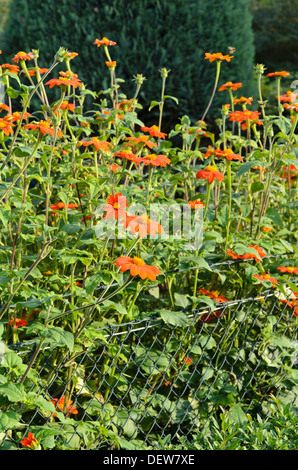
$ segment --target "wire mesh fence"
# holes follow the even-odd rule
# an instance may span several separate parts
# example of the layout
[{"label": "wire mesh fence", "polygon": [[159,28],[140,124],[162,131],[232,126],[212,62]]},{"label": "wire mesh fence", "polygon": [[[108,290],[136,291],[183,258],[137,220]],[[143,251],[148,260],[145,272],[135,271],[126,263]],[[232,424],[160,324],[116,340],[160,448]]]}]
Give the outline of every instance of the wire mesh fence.
[{"label": "wire mesh fence", "polygon": [[[234,404],[240,404],[244,413],[266,414],[272,395],[277,396],[283,402],[298,406],[297,361],[298,327],[296,310],[285,296],[275,289],[268,289],[258,296],[232,301],[219,302],[215,308],[205,307],[189,311],[185,309],[170,316],[157,315],[127,323],[99,328],[88,346],[82,345],[75,347],[72,352],[64,351],[61,357],[61,348],[49,346],[37,350],[37,343],[17,344],[12,347],[27,365],[34,358],[35,377],[31,378],[31,390],[36,396],[54,404],[60,419],[54,413],[46,413],[37,406],[12,403],[10,410],[18,413],[23,406],[21,424],[17,440],[15,432],[8,429],[0,436],[3,442],[20,442],[20,437],[35,429],[48,428],[61,437],[62,432],[65,447],[84,449],[95,448],[109,448],[115,436],[125,445],[143,443],[154,448],[159,437],[171,436],[171,442],[175,442],[178,436],[183,436],[191,441],[193,435],[208,425],[209,420]],[[62,411],[67,420],[61,419]]]}]

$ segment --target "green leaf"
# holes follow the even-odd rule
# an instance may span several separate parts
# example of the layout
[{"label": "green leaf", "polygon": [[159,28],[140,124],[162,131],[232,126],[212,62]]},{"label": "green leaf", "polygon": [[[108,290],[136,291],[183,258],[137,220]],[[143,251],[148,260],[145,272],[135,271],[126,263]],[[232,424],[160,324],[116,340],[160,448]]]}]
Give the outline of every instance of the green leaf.
[{"label": "green leaf", "polygon": [[179,101],[176,97],[169,95],[164,95],[164,99],[170,99],[174,101],[175,101],[176,104],[179,105]]},{"label": "green leaf", "polygon": [[251,170],[251,168],[252,168],[256,166],[260,166],[260,162],[256,160],[257,161],[251,161],[243,163],[240,167],[235,175],[235,178],[237,178],[240,176],[241,176]]},{"label": "green leaf", "polygon": [[72,351],[74,344],[74,338],[72,333],[66,331],[59,327],[52,326],[48,326],[48,327],[40,332],[40,336],[45,339],[45,343],[50,343],[53,348],[58,347],[66,347],[71,351]]},{"label": "green leaf", "polygon": [[290,252],[293,252],[293,248],[291,244],[285,240],[281,239],[279,240],[286,249],[287,250]]},{"label": "green leaf", "polygon": [[155,106],[159,106],[160,104],[160,102],[155,101],[151,101],[149,109],[150,112]]},{"label": "green leaf", "polygon": [[220,212],[218,216],[218,220],[219,224],[223,227],[226,227],[228,222],[229,214],[229,208],[228,204],[225,204]]},{"label": "green leaf", "polygon": [[112,301],[107,300],[103,302],[103,305],[107,307],[112,308],[119,312],[119,313],[123,315],[127,315],[127,311],[125,307],[119,303],[116,303]]},{"label": "green leaf", "polygon": [[11,382],[10,382],[0,385],[0,394],[1,394],[7,397],[10,402],[21,402],[25,401],[26,396],[23,384],[15,384]]},{"label": "green leaf", "polygon": [[227,414],[227,418],[228,422],[235,424],[237,424],[240,426],[244,426],[247,424],[248,420],[240,405],[241,404],[234,404],[230,409]]},{"label": "green leaf", "polygon": [[11,370],[18,367],[22,365],[22,360],[21,358],[16,352],[12,351],[9,351],[5,352],[2,363],[3,366],[8,368]]},{"label": "green leaf", "polygon": [[99,285],[102,279],[102,273],[97,273],[87,278],[85,282],[85,287],[87,294],[89,294],[93,293],[94,289]]},{"label": "green leaf", "polygon": [[180,293],[175,293],[174,295],[175,301],[175,305],[185,308],[189,305],[190,302],[186,295],[178,294]]},{"label": "green leaf", "polygon": [[250,189],[252,194],[257,193],[255,192],[263,191],[264,189],[264,184],[262,182],[258,181],[251,183],[251,187]]},{"label": "green leaf", "polygon": [[274,209],[272,208],[268,208],[266,212],[266,216],[273,221],[273,223],[277,225],[282,228],[283,227],[283,223],[281,218],[278,212]]},{"label": "green leaf", "polygon": [[189,321],[186,315],[182,312],[176,312],[163,309],[159,312],[162,319],[165,323],[170,324],[176,326],[181,326],[183,327],[188,325]]},{"label": "green leaf", "polygon": [[8,429],[11,429],[18,425],[20,419],[19,415],[15,412],[14,411],[10,411],[4,412],[0,411],[0,433],[4,432]]},{"label": "green leaf", "polygon": [[211,349],[216,348],[216,342],[214,338],[210,335],[202,335],[198,340],[201,345],[203,350],[207,350]]},{"label": "green leaf", "polygon": [[61,229],[61,230],[69,235],[71,235],[79,232],[81,228],[82,227],[78,224],[64,224]]}]

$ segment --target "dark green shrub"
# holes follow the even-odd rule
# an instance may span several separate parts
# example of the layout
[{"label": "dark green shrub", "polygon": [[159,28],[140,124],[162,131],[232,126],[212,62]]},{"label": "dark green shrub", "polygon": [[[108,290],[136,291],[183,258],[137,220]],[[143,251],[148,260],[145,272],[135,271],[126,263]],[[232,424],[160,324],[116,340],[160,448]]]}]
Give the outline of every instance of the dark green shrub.
[{"label": "dark green shrub", "polygon": [[[179,107],[174,101],[168,100],[165,113],[164,127],[169,127],[177,121],[177,117],[187,113],[195,121],[201,118],[211,95],[215,76],[216,66],[204,60],[204,52],[221,52],[228,55],[228,46],[236,47],[236,52],[232,62],[223,64],[219,85],[229,80],[241,82],[245,85],[241,90],[241,94],[252,94],[251,87],[254,62],[254,52],[251,19],[246,0],[210,0],[206,2],[202,0],[166,0],[162,1],[138,0],[134,2],[123,0],[111,0],[107,2],[92,0],[88,2],[81,0],[61,0],[57,3],[47,0],[37,3],[33,0],[12,0],[10,20],[7,28],[5,54],[8,59],[19,50],[40,49],[40,67],[49,62],[59,47],[63,46],[79,53],[74,65],[76,71],[89,88],[95,91],[109,85],[109,74],[106,67],[104,52],[93,44],[94,40],[105,36],[120,44],[111,50],[112,58],[117,61],[117,76],[125,80],[122,90],[129,98],[134,90],[133,76],[140,73],[147,77],[141,91],[140,100],[146,113],[151,101],[159,99],[161,89],[160,68],[165,67],[171,71],[167,80],[166,93],[178,97]],[[216,114],[219,105],[228,102],[226,93],[218,93],[208,115],[209,119]],[[149,118],[146,114],[146,125],[150,118],[154,121],[157,110],[153,109]]]},{"label": "dark green shrub", "polygon": [[283,0],[282,2],[278,0],[251,0],[250,7],[253,17],[253,28],[255,40],[256,61],[265,64],[269,72],[279,70],[296,71],[298,59],[297,46],[298,32],[297,28],[298,6],[298,0]]}]

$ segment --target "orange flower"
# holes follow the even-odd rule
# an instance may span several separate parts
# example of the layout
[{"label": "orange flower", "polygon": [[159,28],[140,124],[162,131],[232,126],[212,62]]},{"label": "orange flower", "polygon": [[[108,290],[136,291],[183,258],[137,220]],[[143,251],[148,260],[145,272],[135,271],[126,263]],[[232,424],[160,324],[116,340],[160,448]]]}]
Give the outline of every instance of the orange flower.
[{"label": "orange flower", "polygon": [[104,37],[101,40],[97,39],[95,40],[93,44],[97,45],[97,47],[100,47],[101,45],[106,46],[113,46],[117,44],[118,43],[109,40],[108,38]]},{"label": "orange flower", "polygon": [[[55,133],[55,131],[53,127],[51,127],[52,123],[51,120],[47,120],[47,121],[42,120],[38,123],[34,123],[26,124],[27,125],[23,126],[23,129],[27,129],[38,130],[40,133],[45,134],[49,134],[54,137]],[[62,131],[58,130],[58,135],[59,137],[63,137]]]},{"label": "orange flower", "polygon": [[268,232],[272,231],[272,227],[268,227],[264,226],[262,230],[266,233],[270,233]]},{"label": "orange flower", "polygon": [[52,89],[55,85],[60,86],[66,86],[70,85],[77,89],[78,86],[82,87],[82,82],[77,78],[77,74],[72,74],[74,73],[68,71],[66,72],[59,72],[61,78],[51,79],[45,84],[50,86],[48,87]]},{"label": "orange flower", "polygon": [[241,96],[243,97],[233,99],[233,103],[236,104],[240,103],[244,104],[251,105],[253,100],[253,97],[245,98],[247,97]]},{"label": "orange flower", "polygon": [[33,449],[38,446],[38,443],[36,439],[33,434],[34,433],[29,432],[27,437],[24,437],[21,443],[23,446],[28,448]]},{"label": "orange flower", "polygon": [[[56,398],[49,400],[55,405],[55,409],[60,412],[60,411],[63,412],[65,407],[65,395],[63,395],[60,399]],[[71,406],[73,402],[72,400],[68,400],[67,406],[66,409],[66,415],[74,414],[78,414],[78,411],[75,406]],[[57,415],[53,413],[53,417],[57,417]]]},{"label": "orange flower", "polygon": [[243,159],[240,155],[236,154],[235,155],[231,149],[222,150],[220,149],[216,149],[215,148],[214,153],[217,157],[224,157],[228,159],[229,161],[236,160],[243,161]]},{"label": "orange flower", "polygon": [[79,55],[78,53],[74,52],[67,52],[65,58],[66,61],[72,60],[73,59]]},{"label": "orange flower", "polygon": [[229,300],[224,297],[219,295],[218,291],[209,291],[203,288],[199,288],[198,292],[199,291],[202,295],[205,295],[211,298],[212,299],[216,300],[216,303],[226,302]]},{"label": "orange flower", "polygon": [[[8,112],[9,112],[10,109],[9,106],[4,103],[0,103],[0,111],[4,110]],[[8,117],[9,116],[5,117],[8,118]]]},{"label": "orange flower", "polygon": [[291,180],[298,175],[298,170],[296,166],[292,164],[288,166],[290,167],[284,167],[283,179],[287,179],[289,176],[290,180]]},{"label": "orange flower", "polygon": [[223,91],[231,89],[232,90],[236,90],[241,87],[242,87],[242,83],[233,83],[230,81],[220,86],[218,90],[219,91]]},{"label": "orange flower", "polygon": [[88,146],[93,145],[96,149],[97,150],[109,151],[110,149],[109,147],[113,144],[110,142],[104,141],[100,141],[98,137],[93,137],[88,141],[80,141],[79,145]]},{"label": "orange flower", "polygon": [[236,111],[229,113],[230,119],[228,120],[232,121],[241,122],[248,120],[253,121],[258,119],[260,115],[260,112],[256,111],[242,110],[244,111]]},{"label": "orange flower", "polygon": [[296,274],[298,275],[298,268],[290,266],[286,267],[277,267],[276,269],[283,273]]},{"label": "orange flower", "polygon": [[192,363],[193,359],[192,358],[184,357],[184,359],[183,359],[186,364],[189,365]]},{"label": "orange flower", "polygon": [[294,103],[297,98],[298,98],[298,94],[296,94],[291,91],[287,91],[287,93],[280,96],[280,101],[283,102],[287,102]]},{"label": "orange flower", "polygon": [[158,126],[154,125],[150,127],[148,127],[144,126],[140,128],[142,132],[149,132],[149,134],[153,137],[155,137],[165,139],[165,137],[168,135],[160,131],[159,130]]},{"label": "orange flower", "polygon": [[149,234],[153,237],[156,233],[160,234],[164,231],[162,226],[156,222],[152,220],[145,214],[138,216],[129,216],[124,219],[123,224],[124,228],[129,228],[132,234],[139,233],[140,238],[144,238]]},{"label": "orange flower", "polygon": [[20,70],[19,66],[10,64],[3,64],[1,65],[2,71],[3,73],[8,72],[17,74]]},{"label": "orange flower", "polygon": [[6,118],[0,118],[0,131],[2,131],[6,136],[10,136],[8,135],[13,134],[13,129],[11,128],[15,125]]},{"label": "orange flower", "polygon": [[113,164],[109,165],[108,163],[108,168],[114,172],[115,173],[119,170],[117,169],[122,167],[121,166],[116,164]]},{"label": "orange flower", "polygon": [[296,103],[297,104],[293,103],[295,104],[284,103],[283,106],[286,109],[292,111],[298,112],[298,104]]},{"label": "orange flower", "polygon": [[115,68],[117,64],[116,65],[116,61],[107,61],[105,62],[108,67],[111,68]]},{"label": "orange flower", "polygon": [[[60,106],[60,109],[67,109],[71,111],[72,112],[74,112],[75,108],[75,104],[74,103],[70,103],[66,100],[63,100]],[[58,105],[53,108],[55,111],[58,107]]]},{"label": "orange flower", "polygon": [[190,201],[189,200],[188,205],[190,205],[191,209],[196,209],[198,207],[204,207],[205,205],[204,203],[198,200],[192,200],[194,201]]},{"label": "orange flower", "polygon": [[12,62],[17,62],[25,60],[30,60],[34,59],[34,56],[32,52],[27,53],[23,51],[21,51],[17,53],[12,60]]},{"label": "orange flower", "polygon": [[285,303],[288,306],[293,309],[294,309],[294,316],[298,317],[298,306],[296,305],[296,301],[289,301],[285,299],[283,300],[282,298],[281,302]]},{"label": "orange flower", "polygon": [[[205,130],[201,128],[197,128],[195,132],[196,134],[196,139],[197,139],[202,136],[206,137],[207,138],[211,138],[212,135],[214,138],[214,134],[209,132],[209,133],[205,131]],[[194,133],[189,130],[189,134]]]},{"label": "orange flower", "polygon": [[224,180],[224,175],[220,172],[217,170],[215,166],[208,165],[206,168],[207,169],[200,170],[197,172],[196,177],[198,179],[202,178],[203,179],[207,179],[210,184],[216,179],[219,181]]},{"label": "orange flower", "polygon": [[252,169],[257,170],[264,172],[268,171],[265,169],[267,168],[263,168],[259,166],[255,167],[252,167]]},{"label": "orange flower", "polygon": [[221,53],[205,53],[205,59],[209,59],[210,62],[213,62],[214,60],[218,61],[222,61],[225,60],[228,62],[230,62],[231,58],[233,58],[233,56],[228,55],[224,55]]},{"label": "orange flower", "polygon": [[131,142],[123,145],[132,145],[134,146],[138,144],[142,144],[145,146],[147,146],[152,149],[153,147],[157,147],[157,144],[154,142],[150,141],[148,136],[142,135],[138,137],[126,137],[125,140]]},{"label": "orange flower", "polygon": [[210,156],[214,154],[214,148],[209,145],[208,148],[209,149],[205,152],[204,157],[206,159],[210,157]]},{"label": "orange flower", "polygon": [[[111,113],[107,110],[102,110],[101,114],[103,114],[107,116],[111,116]],[[119,114],[116,114],[116,117],[119,119],[123,119],[123,115]],[[96,119],[96,120],[100,120],[105,119],[101,116],[97,116]],[[112,123],[115,121],[111,120],[111,124]]]},{"label": "orange flower", "polygon": [[119,217],[125,217],[126,215],[126,211],[122,208],[128,207],[128,203],[127,202],[126,197],[123,196],[122,193],[118,193],[114,195],[110,195],[107,201],[108,204],[104,207],[104,211],[108,212],[107,213],[104,218],[108,219],[113,217],[116,221]]},{"label": "orange flower", "polygon": [[[13,114],[9,116],[9,120],[12,122],[19,121],[21,116],[21,112],[14,112]],[[23,118],[24,119],[26,119],[32,115],[29,112],[25,112]]]},{"label": "orange flower", "polygon": [[145,166],[150,165],[157,167],[157,166],[166,167],[166,165],[171,163],[171,160],[165,156],[161,154],[159,155],[151,154],[149,154],[142,158],[142,162],[143,162]]},{"label": "orange flower", "polygon": [[248,247],[253,248],[257,251],[260,257],[259,259],[258,256],[253,253],[247,253],[243,255],[240,255],[233,253],[233,251],[229,249],[228,251],[228,255],[232,257],[232,258],[236,260],[239,259],[255,259],[256,262],[259,262],[261,258],[266,256],[266,254],[262,248],[261,248],[257,245],[248,245]]},{"label": "orange flower", "polygon": [[267,76],[270,77],[274,76],[277,77],[286,77],[290,75],[290,73],[285,71],[279,71],[281,72],[276,72],[268,73]]},{"label": "orange flower", "polygon": [[[35,76],[37,72],[36,69],[37,68],[31,68],[33,69],[28,69],[28,72],[30,76]],[[38,71],[40,75],[41,75],[47,72],[48,70],[48,68],[39,68],[38,66]]]},{"label": "orange flower", "polygon": [[119,152],[116,152],[114,155],[114,157],[119,157],[123,159],[125,158],[126,159],[130,161],[134,162],[138,164],[142,161],[142,158],[140,157],[136,157],[138,156],[128,150],[123,150]]},{"label": "orange flower", "polygon": [[[65,209],[65,203],[61,202],[59,202],[50,206],[50,209],[54,211],[61,209]],[[72,210],[73,209],[77,207],[78,207],[78,205],[74,203],[69,203],[67,207],[67,208]]]},{"label": "orange flower", "polygon": [[119,257],[114,262],[120,269],[122,273],[128,270],[130,271],[131,276],[135,276],[139,275],[143,280],[147,278],[152,281],[155,281],[157,276],[161,274],[161,271],[157,268],[153,266],[145,264],[144,260],[138,257]]},{"label": "orange flower", "polygon": [[[67,207],[67,208],[72,210],[73,209],[80,206],[76,205],[78,204],[73,203],[69,203]],[[83,196],[82,194],[81,196]]]},{"label": "orange flower", "polygon": [[14,326],[16,328],[26,326],[28,322],[25,320],[26,316],[25,314],[22,319],[18,318],[13,318],[7,323],[10,324],[12,326]]},{"label": "orange flower", "polygon": [[264,280],[264,282],[268,281],[272,283],[273,286],[275,286],[278,282],[276,278],[272,278],[271,279],[270,274],[266,274],[262,275],[255,274],[252,276],[259,280],[263,282]]}]

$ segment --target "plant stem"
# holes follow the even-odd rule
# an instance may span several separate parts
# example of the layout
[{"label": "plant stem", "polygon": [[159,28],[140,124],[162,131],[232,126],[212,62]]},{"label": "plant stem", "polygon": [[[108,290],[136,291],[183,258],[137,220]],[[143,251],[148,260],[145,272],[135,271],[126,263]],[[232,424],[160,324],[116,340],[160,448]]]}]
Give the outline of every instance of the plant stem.
[{"label": "plant stem", "polygon": [[210,100],[206,109],[201,119],[201,121],[204,121],[205,117],[207,114],[212,103],[216,90],[218,83],[220,73],[220,69],[221,63],[219,59],[217,62],[216,76],[213,91]]}]

